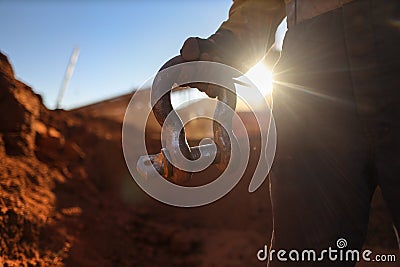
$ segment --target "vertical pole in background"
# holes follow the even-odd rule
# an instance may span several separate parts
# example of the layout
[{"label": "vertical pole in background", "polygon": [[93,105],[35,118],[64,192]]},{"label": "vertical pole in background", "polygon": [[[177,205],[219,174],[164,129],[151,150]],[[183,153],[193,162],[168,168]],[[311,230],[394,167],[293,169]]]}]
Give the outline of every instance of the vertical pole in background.
[{"label": "vertical pole in background", "polygon": [[79,47],[75,47],[72,53],[67,69],[62,82],[56,102],[56,109],[59,109],[64,95],[66,90],[68,86],[74,70],[79,54],[80,50]]}]

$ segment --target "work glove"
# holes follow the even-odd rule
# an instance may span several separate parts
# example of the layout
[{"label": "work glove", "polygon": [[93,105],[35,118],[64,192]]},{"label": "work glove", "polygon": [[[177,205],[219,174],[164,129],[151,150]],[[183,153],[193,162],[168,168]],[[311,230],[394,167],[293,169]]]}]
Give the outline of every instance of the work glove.
[{"label": "work glove", "polygon": [[[220,29],[213,35],[206,39],[195,37],[188,38],[184,43],[180,51],[181,57],[186,61],[209,61],[222,63],[233,67],[237,67],[237,63],[235,61],[235,51],[238,49],[235,46],[236,42],[234,36],[229,30]],[[212,98],[216,97],[221,87],[207,83],[193,83],[186,85],[188,86],[196,88],[205,93]]]},{"label": "work glove", "polygon": [[[184,43],[180,51],[182,58],[186,61],[206,61],[221,62],[221,58],[216,48],[215,44],[212,40],[208,39],[204,39],[196,37],[189,37]],[[217,96],[218,87],[212,84],[208,83],[191,83],[186,86],[194,87],[203,92],[207,94],[209,97],[214,98]]]}]

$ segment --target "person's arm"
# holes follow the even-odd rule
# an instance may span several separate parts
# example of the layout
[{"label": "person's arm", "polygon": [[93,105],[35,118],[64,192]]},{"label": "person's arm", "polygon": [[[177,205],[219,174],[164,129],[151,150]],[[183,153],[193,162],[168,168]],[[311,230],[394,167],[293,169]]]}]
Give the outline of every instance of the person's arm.
[{"label": "person's arm", "polygon": [[260,60],[267,52],[274,42],[275,32],[279,24],[285,16],[285,4],[284,0],[234,0],[229,12],[229,17],[227,21],[223,22],[218,31],[207,39],[195,38],[189,38],[182,47],[181,54],[183,58],[189,61],[194,60],[205,60],[218,61],[232,66],[244,72],[245,72]]}]

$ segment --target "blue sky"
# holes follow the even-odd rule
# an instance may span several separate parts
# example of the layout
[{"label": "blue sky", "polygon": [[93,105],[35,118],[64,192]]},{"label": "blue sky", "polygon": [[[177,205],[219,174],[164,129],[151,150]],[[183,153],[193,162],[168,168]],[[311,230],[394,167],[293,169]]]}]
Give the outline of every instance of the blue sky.
[{"label": "blue sky", "polygon": [[133,1],[124,0],[110,1],[103,0],[71,1],[64,0],[60,1],[41,0],[37,1],[0,0],[0,23],[2,32],[0,36],[0,50],[8,55],[18,78],[33,87],[36,92],[42,94],[46,105],[50,108],[54,108],[57,95],[73,48],[79,46],[80,54],[68,89],[61,104],[63,108],[72,108],[128,92],[139,85],[152,75],[169,58],[178,54],[183,41],[190,36],[209,37],[227,17],[232,0],[222,0],[152,1],[139,0]]}]

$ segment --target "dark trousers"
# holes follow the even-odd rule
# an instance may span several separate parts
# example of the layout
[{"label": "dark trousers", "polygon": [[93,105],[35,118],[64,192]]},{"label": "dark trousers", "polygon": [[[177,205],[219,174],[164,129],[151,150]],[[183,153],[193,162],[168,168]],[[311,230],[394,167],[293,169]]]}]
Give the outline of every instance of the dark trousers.
[{"label": "dark trousers", "polygon": [[[272,243],[272,250],[313,248],[318,250],[330,247],[337,248],[336,241],[340,238],[347,239],[347,249],[361,249],[367,232],[371,198],[377,186],[381,188],[385,200],[391,212],[395,226],[400,230],[400,1],[368,0],[357,0],[343,7],[291,27],[286,34],[281,58],[274,69],[274,103],[273,110],[278,136],[277,151],[270,181],[274,228]],[[303,262],[298,265],[315,266],[354,266],[353,262],[332,262],[327,263]],[[298,266],[292,262],[283,263],[274,259],[269,266]]]}]

